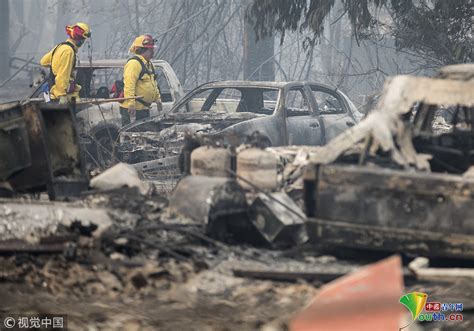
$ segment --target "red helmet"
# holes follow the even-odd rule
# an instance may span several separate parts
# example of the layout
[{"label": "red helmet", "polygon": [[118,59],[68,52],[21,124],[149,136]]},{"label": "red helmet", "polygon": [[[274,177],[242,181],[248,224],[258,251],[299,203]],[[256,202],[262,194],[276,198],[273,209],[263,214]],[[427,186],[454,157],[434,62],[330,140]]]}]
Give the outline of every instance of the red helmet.
[{"label": "red helmet", "polygon": [[142,43],[143,46],[141,47],[148,48],[155,48],[155,39],[150,35],[144,35],[144,37]]},{"label": "red helmet", "polygon": [[88,25],[84,23],[78,23],[72,26],[66,26],[66,31],[67,35],[73,39],[86,39],[90,37],[91,35],[90,29]]}]

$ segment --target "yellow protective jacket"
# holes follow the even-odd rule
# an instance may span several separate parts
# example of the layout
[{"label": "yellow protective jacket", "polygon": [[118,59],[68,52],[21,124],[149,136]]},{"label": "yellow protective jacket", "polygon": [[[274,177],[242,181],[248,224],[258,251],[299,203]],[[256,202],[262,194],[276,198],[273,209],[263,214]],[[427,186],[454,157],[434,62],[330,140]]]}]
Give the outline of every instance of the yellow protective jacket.
[{"label": "yellow protective jacket", "polygon": [[161,98],[158,86],[153,73],[154,71],[153,64],[140,55],[136,55],[145,65],[146,71],[140,80],[139,78],[142,71],[142,64],[136,59],[130,59],[126,64],[124,68],[124,98],[139,96],[142,96],[144,104],[135,100],[127,100],[123,102],[121,106],[125,108],[135,107],[136,110],[148,109],[153,102],[160,102]]},{"label": "yellow protective jacket", "polygon": [[[57,99],[61,96],[67,95],[69,97],[74,97],[78,98],[78,94],[81,87],[76,84],[74,92],[68,94],[67,92],[71,83],[74,83],[73,69],[75,65],[75,54],[73,49],[68,45],[61,44],[57,46],[43,56],[40,62],[41,66],[50,66],[55,77],[55,84],[50,89],[50,95],[51,99]],[[67,41],[72,44],[77,52],[77,47],[73,40],[69,38]],[[54,52],[54,59],[53,56],[53,50]]]}]

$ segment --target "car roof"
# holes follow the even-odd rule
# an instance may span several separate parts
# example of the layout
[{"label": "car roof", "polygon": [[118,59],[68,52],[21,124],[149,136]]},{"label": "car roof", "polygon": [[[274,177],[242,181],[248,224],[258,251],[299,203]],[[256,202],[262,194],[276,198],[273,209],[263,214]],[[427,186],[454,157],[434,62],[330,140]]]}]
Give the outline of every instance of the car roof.
[{"label": "car roof", "polygon": [[[76,68],[85,68],[89,67],[100,68],[121,68],[127,63],[128,59],[93,59],[91,62],[87,59],[83,59],[78,61]],[[158,65],[167,63],[166,61],[162,60],[154,60],[150,61],[155,65]]]},{"label": "car roof", "polygon": [[209,82],[198,87],[199,89],[208,88],[229,88],[233,87],[240,88],[279,88],[277,89],[283,88],[289,85],[301,85],[305,84],[316,85],[333,90],[336,88],[323,84],[314,82],[296,81],[258,81],[236,80],[228,80],[224,81]]}]

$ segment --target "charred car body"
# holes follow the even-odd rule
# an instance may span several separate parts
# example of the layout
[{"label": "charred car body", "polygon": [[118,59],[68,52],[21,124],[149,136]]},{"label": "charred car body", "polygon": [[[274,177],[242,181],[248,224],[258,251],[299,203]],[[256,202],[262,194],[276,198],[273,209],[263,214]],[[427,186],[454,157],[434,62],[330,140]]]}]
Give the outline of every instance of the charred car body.
[{"label": "charred car body", "polygon": [[307,213],[311,218],[309,227],[315,241],[357,248],[408,252],[436,257],[474,258],[474,65],[461,65],[443,68],[436,78],[397,76],[388,81],[376,110],[358,125],[342,134],[327,145],[311,153],[305,176],[305,196]]},{"label": "charred car body", "polygon": [[249,136],[258,131],[267,146],[304,145],[322,145],[359,121],[361,115],[346,95],[334,88],[319,83],[303,82],[262,82],[240,81],[224,81],[204,84],[192,91],[174,106],[170,111],[156,117],[124,127],[120,134],[119,154],[123,161],[133,164],[141,171],[149,171],[177,164],[185,133],[196,133],[209,134],[222,137],[223,142],[233,145],[239,145]]}]

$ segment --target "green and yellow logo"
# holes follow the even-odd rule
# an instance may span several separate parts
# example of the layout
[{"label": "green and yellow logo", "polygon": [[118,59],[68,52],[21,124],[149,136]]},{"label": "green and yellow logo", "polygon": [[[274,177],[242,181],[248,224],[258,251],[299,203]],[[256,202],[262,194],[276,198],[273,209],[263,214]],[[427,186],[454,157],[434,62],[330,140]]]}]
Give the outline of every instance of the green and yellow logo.
[{"label": "green and yellow logo", "polygon": [[415,291],[407,294],[401,297],[399,301],[402,304],[409,310],[412,315],[413,320],[416,320],[424,308],[427,300],[428,295],[424,293]]},{"label": "green and yellow logo", "polygon": [[398,301],[402,304],[410,311],[413,319],[409,323],[398,330],[402,330],[412,324],[416,320],[424,322],[440,322],[463,321],[463,303],[457,302],[427,302],[428,295],[426,293],[418,292],[411,292],[401,297]]}]

